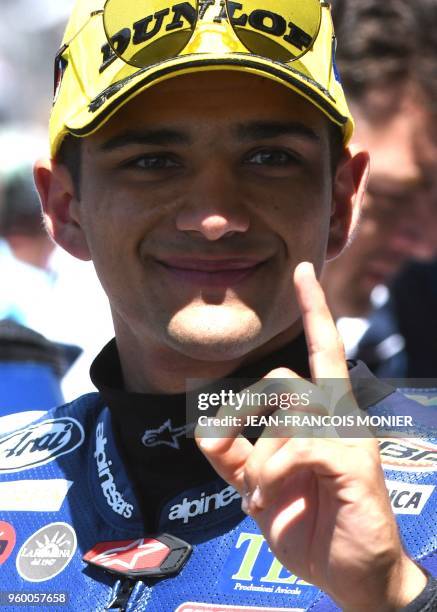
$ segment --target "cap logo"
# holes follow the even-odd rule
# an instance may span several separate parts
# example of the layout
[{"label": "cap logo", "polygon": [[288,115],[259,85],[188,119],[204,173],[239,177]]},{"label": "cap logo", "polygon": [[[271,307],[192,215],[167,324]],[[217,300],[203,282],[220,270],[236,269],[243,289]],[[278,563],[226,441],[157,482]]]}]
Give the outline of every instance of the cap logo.
[{"label": "cap logo", "polygon": [[56,155],[66,134],[86,136],[92,133],[119,108],[155,83],[179,74],[226,69],[261,74],[292,89],[318,108],[341,129],[345,144],[349,141],[353,130],[353,122],[338,75],[334,75],[335,65],[333,55],[335,45],[330,3],[324,0],[191,0],[102,0],[87,12],[73,13],[66,31],[56,65],[55,89],[61,89],[51,116],[50,131],[51,154]]},{"label": "cap logo", "polygon": [[[278,59],[285,61],[292,59],[304,52],[311,46],[319,26],[319,12],[309,15],[302,10],[297,12],[298,20],[309,32],[295,22],[290,16],[289,11],[284,15],[268,9],[272,0],[266,0],[261,7],[249,0],[244,4],[232,1],[202,0],[195,6],[186,1],[165,7],[165,2],[151,3],[162,8],[138,19],[138,11],[134,11],[135,21],[128,25],[120,22],[119,0],[111,0],[105,13],[105,25],[108,41],[101,48],[103,60],[98,72],[102,73],[118,56],[135,65],[140,65],[141,61],[137,57],[146,57],[145,47],[167,43],[166,39],[171,33],[184,35],[186,45],[195,29],[197,20],[218,23],[225,19],[229,21],[238,37],[254,53],[263,55],[259,42],[254,43],[261,33],[266,51],[269,44],[287,46],[287,52],[281,51]],[[123,11],[123,15],[129,20],[129,11]],[[272,5],[276,8],[278,4],[276,0]],[[317,11],[321,6],[316,2]],[[174,55],[180,53],[179,48]]]}]

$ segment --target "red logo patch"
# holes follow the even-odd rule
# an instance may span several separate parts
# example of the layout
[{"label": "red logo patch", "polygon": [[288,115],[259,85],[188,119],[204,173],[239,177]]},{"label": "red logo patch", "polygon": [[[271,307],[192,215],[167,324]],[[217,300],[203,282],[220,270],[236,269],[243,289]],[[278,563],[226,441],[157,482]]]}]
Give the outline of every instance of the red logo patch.
[{"label": "red logo patch", "polygon": [[16,535],[15,530],[12,525],[4,521],[0,521],[0,566],[7,560],[11,553],[15,545],[16,541]]},{"label": "red logo patch", "polygon": [[85,555],[84,559],[100,566],[117,571],[148,569],[159,567],[169,553],[168,547],[156,540],[152,539],[140,538],[141,539],[113,542],[106,542],[97,544],[94,548]]},{"label": "red logo patch", "polygon": [[153,538],[145,537],[131,540],[100,542],[84,555],[83,560],[90,564],[103,568],[110,572],[130,576],[150,576],[159,577],[179,572],[191,552],[191,546],[185,542],[167,534],[163,534]]}]

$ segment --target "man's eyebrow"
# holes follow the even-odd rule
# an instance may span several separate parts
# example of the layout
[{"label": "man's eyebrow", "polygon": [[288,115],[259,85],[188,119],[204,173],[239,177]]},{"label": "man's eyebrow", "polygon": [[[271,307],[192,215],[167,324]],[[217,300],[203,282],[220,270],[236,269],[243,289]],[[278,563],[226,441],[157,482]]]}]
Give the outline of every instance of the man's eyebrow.
[{"label": "man's eyebrow", "polygon": [[174,129],[166,128],[158,128],[160,129],[137,130],[130,130],[120,133],[101,144],[99,148],[103,151],[108,151],[131,145],[161,145],[184,144],[191,144],[191,140],[186,133]]},{"label": "man's eyebrow", "polygon": [[271,121],[258,121],[250,123],[238,125],[236,129],[236,135],[239,140],[252,140],[267,139],[287,135],[301,137],[316,142],[320,142],[320,136],[311,128],[304,124],[297,122],[288,123]]}]

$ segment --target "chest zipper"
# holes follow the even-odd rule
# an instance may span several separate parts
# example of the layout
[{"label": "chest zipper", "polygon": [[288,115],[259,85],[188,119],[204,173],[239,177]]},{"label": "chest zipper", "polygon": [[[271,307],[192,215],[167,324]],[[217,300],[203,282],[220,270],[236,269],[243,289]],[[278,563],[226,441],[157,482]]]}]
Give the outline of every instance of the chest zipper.
[{"label": "chest zipper", "polygon": [[125,612],[131,595],[137,581],[131,578],[127,578],[119,582],[118,586],[115,591],[113,598],[109,604],[105,609],[105,611],[118,612]]}]

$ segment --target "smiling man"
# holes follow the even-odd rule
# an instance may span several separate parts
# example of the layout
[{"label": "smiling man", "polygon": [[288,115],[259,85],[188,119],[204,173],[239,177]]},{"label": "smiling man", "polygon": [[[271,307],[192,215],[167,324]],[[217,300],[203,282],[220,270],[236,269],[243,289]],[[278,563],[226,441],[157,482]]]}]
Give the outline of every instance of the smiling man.
[{"label": "smiling man", "polygon": [[[45,416],[43,420],[0,439],[1,471],[39,478],[47,493],[9,502],[4,518],[17,533],[16,563],[4,566],[8,588],[29,592],[32,582],[40,582],[73,610],[257,610],[261,609],[330,610],[338,606],[351,611],[429,610],[436,598],[435,581],[410,558],[424,558],[422,566],[433,569],[429,537],[417,542],[411,532],[417,513],[406,512],[402,545],[384,482],[377,444],[373,438],[305,438],[262,434],[253,445],[235,419],[224,437],[185,437],[194,424],[185,420],[187,379],[205,379],[220,387],[228,379],[255,379],[260,384],[279,377],[289,390],[302,383],[310,393],[324,392],[327,379],[339,379],[350,410],[413,410],[414,404],[387,386],[374,383],[371,393],[350,394],[364,366],[355,364],[349,369],[317,279],[325,261],[341,252],[353,228],[364,190],[368,163],[367,153],[352,154],[347,148],[353,125],[333,62],[334,41],[329,6],[316,0],[282,6],[278,1],[255,6],[233,3],[174,4],[110,1],[79,1],[74,9],[56,64],[57,89],[51,121],[52,159],[36,164],[35,175],[49,228],[56,241],[76,257],[93,260],[111,306],[117,336],[96,359],[90,373],[100,393],[86,396]],[[425,469],[418,489],[425,519],[433,523],[432,489]],[[435,448],[426,441],[417,453],[425,465],[432,464]],[[5,476],[4,493],[15,490],[11,476]],[[230,407],[220,406],[218,418]]]},{"label": "smiling man", "polygon": [[[312,261],[320,272],[326,253],[337,254],[347,236],[351,202],[355,187],[352,166],[362,175],[367,158],[343,159],[336,184],[332,174],[333,156],[330,127],[324,115],[293,92],[262,77],[236,72],[190,74],[168,80],[137,96],[117,113],[116,119],[88,137],[82,148],[80,199],[72,201],[65,219],[65,194],[71,188],[64,167],[56,167],[50,173],[41,168],[37,174],[45,194],[56,187],[59,198],[49,198],[56,240],[82,259],[92,259],[111,301],[119,351],[125,355],[121,365],[128,385],[141,391],[184,392],[185,378],[195,371],[199,377],[223,376],[259,354],[283,345],[294,337],[300,327],[298,305],[291,300],[292,284],[291,272],[300,261]],[[335,212],[332,200],[332,191],[339,191]],[[333,235],[328,247],[330,223]]]}]

